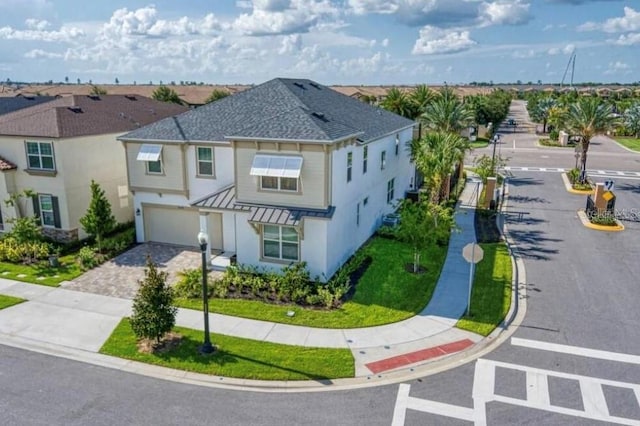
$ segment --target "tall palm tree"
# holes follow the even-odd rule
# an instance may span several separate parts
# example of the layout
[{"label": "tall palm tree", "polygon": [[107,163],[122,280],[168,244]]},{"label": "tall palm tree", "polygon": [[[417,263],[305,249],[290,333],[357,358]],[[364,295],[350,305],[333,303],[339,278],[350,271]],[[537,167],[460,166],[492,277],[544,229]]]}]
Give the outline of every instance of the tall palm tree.
[{"label": "tall palm tree", "polygon": [[557,103],[555,99],[549,96],[539,100],[534,111],[534,115],[533,116],[534,120],[543,122],[543,133],[546,133],[549,116],[551,109],[555,107]]},{"label": "tall palm tree", "polygon": [[[563,121],[570,134],[578,135],[581,139],[581,143],[582,153],[581,158],[582,170],[586,171],[587,154],[591,139],[598,134],[601,134],[612,128],[615,123],[616,119],[608,106],[602,103],[600,98],[596,97],[580,98],[576,103],[570,105]],[[586,180],[585,174],[583,173],[582,181]]]},{"label": "tall palm tree", "polygon": [[410,144],[410,153],[412,161],[416,164],[416,167],[424,177],[429,193],[430,201],[434,203],[438,203],[442,200],[448,199],[449,193],[449,185],[450,177],[456,163],[459,162],[469,148],[468,142],[457,134],[443,131],[428,132],[422,139],[414,139]]},{"label": "tall palm tree", "polygon": [[420,116],[420,120],[431,130],[455,133],[459,133],[464,128],[473,123],[474,119],[474,111],[462,102],[458,96],[449,88],[444,88],[440,93],[431,103],[427,105],[424,113]]},{"label": "tall palm tree", "polygon": [[412,118],[412,111],[410,99],[406,93],[402,91],[397,88],[393,87],[387,91],[386,95],[384,99],[381,103],[381,106],[385,109],[407,118]]},{"label": "tall palm tree", "polygon": [[418,117],[424,113],[427,107],[437,96],[437,94],[425,84],[420,84],[422,85],[417,85],[413,92],[409,96],[411,102],[414,109],[414,119],[418,118]]}]

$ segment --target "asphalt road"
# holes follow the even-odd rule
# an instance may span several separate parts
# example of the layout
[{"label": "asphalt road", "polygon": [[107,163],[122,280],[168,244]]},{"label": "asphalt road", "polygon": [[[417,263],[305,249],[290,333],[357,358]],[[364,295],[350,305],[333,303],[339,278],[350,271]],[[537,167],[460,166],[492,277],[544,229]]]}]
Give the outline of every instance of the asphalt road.
[{"label": "asphalt road", "polygon": [[[445,372],[400,384],[358,390],[314,393],[257,393],[204,388],[144,377],[6,347],[0,346],[0,423],[25,425],[148,424],[290,425],[424,425],[485,423],[498,425],[525,424],[537,425],[586,424],[640,424],[640,287],[640,245],[638,241],[639,222],[625,222],[626,231],[607,234],[582,227],[575,211],[584,206],[585,197],[566,193],[559,172],[514,172],[509,180],[510,194],[506,221],[526,266],[526,316],[513,337],[483,358]],[[509,165],[556,167],[572,167],[572,150],[534,147],[530,134],[514,134],[517,143]],[[640,172],[640,156],[628,153],[605,139],[595,146],[589,160],[589,168]],[[640,210],[640,180],[616,178],[617,208]],[[507,142],[503,136],[500,152],[505,153]]]}]

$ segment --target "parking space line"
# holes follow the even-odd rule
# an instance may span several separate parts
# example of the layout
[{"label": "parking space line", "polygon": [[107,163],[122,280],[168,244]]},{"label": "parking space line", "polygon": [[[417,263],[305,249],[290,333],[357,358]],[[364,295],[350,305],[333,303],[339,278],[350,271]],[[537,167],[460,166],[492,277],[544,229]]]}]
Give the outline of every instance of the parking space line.
[{"label": "parking space line", "polygon": [[584,411],[589,415],[594,416],[608,417],[610,415],[602,388],[600,384],[591,380],[580,380],[579,382],[583,400]]},{"label": "parking space line", "polygon": [[526,375],[526,386],[527,400],[537,405],[546,406],[550,405],[550,398],[548,388],[548,376],[545,374],[541,374],[527,370]]},{"label": "parking space line", "polygon": [[580,356],[599,359],[621,362],[640,365],[640,356],[615,352],[591,349],[573,346],[552,343],[512,337],[511,340],[511,345],[535,349]]},{"label": "parking space line", "polygon": [[392,426],[404,426],[405,422],[406,412],[409,397],[410,385],[408,384],[400,384],[399,386],[397,398],[393,414]]}]

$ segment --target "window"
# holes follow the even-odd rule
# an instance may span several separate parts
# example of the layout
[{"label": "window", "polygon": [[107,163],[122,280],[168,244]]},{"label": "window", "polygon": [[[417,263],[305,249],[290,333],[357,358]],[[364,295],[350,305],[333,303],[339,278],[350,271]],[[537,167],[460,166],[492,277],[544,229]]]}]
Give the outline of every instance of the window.
[{"label": "window", "polygon": [[156,160],[158,161],[147,161],[146,164],[147,173],[152,174],[162,174],[162,165],[161,160]]},{"label": "window", "polygon": [[162,145],[147,144],[143,144],[140,149],[136,158],[137,161],[144,161],[146,164],[146,170],[148,174],[163,174],[161,158]]},{"label": "window", "polygon": [[381,170],[384,170],[386,166],[386,151],[382,151],[381,154]]},{"label": "window", "polygon": [[348,152],[347,155],[347,182],[350,182],[352,178],[352,170],[353,154],[352,152]]},{"label": "window", "polygon": [[364,146],[363,155],[363,174],[366,174],[367,170],[368,152],[368,146]]},{"label": "window", "polygon": [[360,222],[360,203],[357,203],[356,210],[356,225],[359,226]]},{"label": "window", "polygon": [[197,165],[197,174],[200,176],[206,176],[210,177],[214,176],[214,166],[213,147],[196,147]]},{"label": "window", "polygon": [[298,192],[298,179],[294,178],[277,177],[269,176],[260,176],[260,188],[264,190],[288,191],[293,192]]},{"label": "window", "polygon": [[363,202],[363,206],[367,206],[369,201],[369,197],[365,197],[367,198],[364,198]]},{"label": "window", "polygon": [[297,231],[292,227],[283,226],[263,225],[263,257],[268,258],[292,261],[297,261],[299,258],[299,239]]},{"label": "window", "polygon": [[28,165],[28,169],[45,170],[55,171],[55,163],[53,153],[53,146],[51,142],[26,142],[27,149]]},{"label": "window", "polygon": [[400,140],[399,142],[399,137],[400,136],[396,135],[395,142],[395,155],[398,156],[399,154],[399,146]]},{"label": "window", "polygon": [[395,179],[392,179],[388,181],[387,188],[387,203],[389,204],[393,201],[394,197],[394,193]]},{"label": "window", "polygon": [[1,208],[0,209],[0,230],[4,230],[4,225],[2,213]]},{"label": "window", "polygon": [[38,195],[39,206],[41,221],[42,226],[49,227],[55,227],[55,219],[53,201],[53,197],[50,195]]}]

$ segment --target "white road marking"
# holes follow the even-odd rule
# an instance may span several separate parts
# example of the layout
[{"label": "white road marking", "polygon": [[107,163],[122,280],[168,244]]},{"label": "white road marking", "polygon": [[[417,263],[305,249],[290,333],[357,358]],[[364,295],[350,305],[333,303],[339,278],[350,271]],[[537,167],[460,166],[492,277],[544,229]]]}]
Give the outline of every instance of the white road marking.
[{"label": "white road marking", "polygon": [[599,417],[605,417],[609,416],[609,412],[604,394],[600,384],[591,380],[580,380],[580,387],[583,399],[584,410],[586,414]]},{"label": "white road marking", "polygon": [[535,349],[568,354],[582,356],[592,358],[608,360],[620,362],[640,365],[640,356],[615,352],[591,349],[574,346],[565,345],[513,337],[511,339],[511,344],[515,346],[525,347]]},{"label": "white road marking", "polygon": [[616,174],[622,176],[624,176],[625,173],[621,171],[617,171]]},{"label": "white road marking", "polygon": [[527,390],[526,388],[527,400],[537,405],[546,406],[550,405],[550,400],[548,388],[548,375],[540,374],[530,371],[526,371],[526,382]]},{"label": "white road marking", "polygon": [[400,383],[396,402],[393,415],[392,426],[404,426],[405,422],[406,412],[409,397],[410,385],[408,384],[401,384]]},{"label": "white road marking", "polygon": [[419,411],[449,417],[456,418],[462,420],[471,421],[475,421],[475,414],[473,409],[429,400],[425,400],[417,398],[409,397],[408,402],[408,408]]}]

